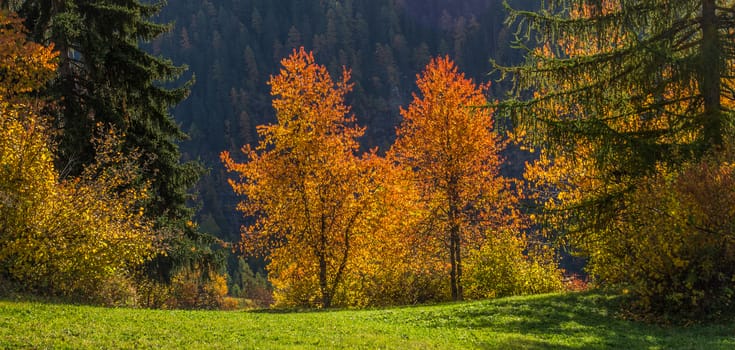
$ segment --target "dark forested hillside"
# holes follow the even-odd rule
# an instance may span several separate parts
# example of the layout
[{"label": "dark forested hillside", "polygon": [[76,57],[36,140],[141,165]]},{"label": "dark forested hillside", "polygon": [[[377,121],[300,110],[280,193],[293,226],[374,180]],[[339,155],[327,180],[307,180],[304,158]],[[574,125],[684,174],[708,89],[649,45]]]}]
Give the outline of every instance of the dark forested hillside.
[{"label": "dark forested hillside", "polygon": [[[486,81],[491,57],[506,62],[513,59],[509,43],[513,37],[504,24],[505,13],[501,0],[181,0],[168,3],[158,20],[162,22],[175,21],[175,30],[151,44],[150,51],[172,58],[176,64],[187,64],[197,79],[190,97],[176,108],[174,115],[190,139],[181,146],[186,159],[199,159],[212,170],[200,183],[200,222],[203,229],[229,240],[238,240],[240,220],[234,209],[236,200],[226,181],[226,176],[217,156],[223,150],[235,151],[244,144],[256,141],[255,126],[274,121],[267,82],[269,76],[275,73],[281,59],[300,46],[314,51],[318,61],[335,74],[344,66],[352,70],[355,89],[348,98],[359,123],[368,129],[361,142],[366,147],[379,147],[384,151],[392,141],[399,118],[399,106],[406,106],[415,88],[415,76],[433,56],[449,54],[463,71],[477,80]],[[532,1],[514,1],[514,6],[521,6]],[[497,95],[500,88],[495,87],[491,90]]]}]

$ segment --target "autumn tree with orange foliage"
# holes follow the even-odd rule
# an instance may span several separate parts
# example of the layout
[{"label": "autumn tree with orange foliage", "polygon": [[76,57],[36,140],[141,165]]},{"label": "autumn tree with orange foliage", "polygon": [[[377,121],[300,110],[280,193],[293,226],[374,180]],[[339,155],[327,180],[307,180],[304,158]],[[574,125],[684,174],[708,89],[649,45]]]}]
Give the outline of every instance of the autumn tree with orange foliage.
[{"label": "autumn tree with orange foliage", "polygon": [[499,154],[505,145],[498,134],[492,130],[493,122],[491,109],[477,108],[488,104],[485,95],[488,86],[479,86],[464,76],[450,59],[446,58],[433,58],[416,82],[422,96],[414,95],[414,99],[407,109],[400,110],[404,120],[397,131],[397,139],[390,151],[390,157],[403,166],[414,170],[415,182],[421,193],[422,200],[430,213],[427,233],[432,240],[446,245],[445,256],[450,265],[450,281],[451,295],[454,300],[463,300],[463,263],[467,247],[478,248],[487,235],[493,235],[505,230],[517,231],[524,225],[517,208],[519,197],[511,188],[511,181],[498,174],[502,160]]},{"label": "autumn tree with orange foliage", "polygon": [[446,261],[443,257],[445,248],[435,240],[427,239],[425,231],[432,224],[427,219],[430,214],[422,200],[421,192],[413,179],[413,169],[407,168],[383,157],[370,157],[371,177],[376,189],[373,196],[369,219],[373,221],[373,229],[368,235],[361,235],[346,279],[345,288],[349,295],[349,306],[378,306],[445,301],[450,297],[448,286],[445,282],[446,272]]},{"label": "autumn tree with orange foliage", "polygon": [[235,192],[246,198],[237,206],[246,216],[255,218],[255,223],[243,228],[241,247],[245,253],[267,255],[269,277],[275,288],[276,303],[283,305],[313,305],[325,308],[344,301],[338,300],[344,280],[361,236],[368,234],[376,223],[369,216],[374,186],[367,161],[372,155],[360,158],[355,155],[359,147],[356,140],[365,130],[354,125],[354,117],[349,115],[349,107],[344,104],[344,98],[351,88],[349,71],[345,70],[338,81],[334,82],[325,67],[315,63],[314,56],[302,48],[281,62],[283,67],[278,75],[271,77],[269,83],[274,97],[273,106],[276,111],[277,123],[258,127],[260,142],[255,148],[246,145],[242,150],[248,160],[240,164],[227,152],[221,153],[221,158],[228,170],[239,174],[240,181],[229,180]]},{"label": "autumn tree with orange foliage", "polygon": [[[33,100],[28,94],[38,90],[50,79],[54,76],[58,53],[53,51],[53,45],[45,46],[29,42],[26,37],[22,23],[22,19],[18,18],[15,14],[0,12],[0,64],[2,68],[0,76],[0,95],[5,103],[13,103],[17,104],[25,102],[26,106],[30,105]],[[38,105],[40,101],[35,101],[34,105]]]}]

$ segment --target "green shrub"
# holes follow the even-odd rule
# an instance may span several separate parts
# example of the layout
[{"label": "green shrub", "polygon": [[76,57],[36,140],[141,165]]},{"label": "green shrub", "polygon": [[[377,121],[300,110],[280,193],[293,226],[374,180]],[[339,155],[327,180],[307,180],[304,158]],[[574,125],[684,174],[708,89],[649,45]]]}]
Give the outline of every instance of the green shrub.
[{"label": "green shrub", "polygon": [[261,271],[254,272],[244,260],[240,259],[239,262],[239,266],[240,270],[233,284],[231,295],[248,299],[257,307],[267,307],[273,304],[273,293],[272,288],[265,277],[265,273]]}]

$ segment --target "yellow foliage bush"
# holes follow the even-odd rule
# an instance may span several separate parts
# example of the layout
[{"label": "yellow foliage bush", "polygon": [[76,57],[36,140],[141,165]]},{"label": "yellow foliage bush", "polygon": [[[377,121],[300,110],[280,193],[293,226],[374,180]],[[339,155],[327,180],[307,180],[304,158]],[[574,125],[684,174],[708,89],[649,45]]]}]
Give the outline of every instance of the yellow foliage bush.
[{"label": "yellow foliage bush", "polygon": [[243,299],[230,297],[225,297],[223,300],[222,304],[219,309],[226,310],[235,310],[240,309],[244,307],[244,303]]},{"label": "yellow foliage bush", "polygon": [[733,309],[735,293],[735,164],[714,159],[708,159],[697,163],[685,165],[681,171],[672,171],[661,167],[657,175],[647,179],[633,196],[630,206],[621,221],[622,233],[610,238],[610,248],[599,251],[600,257],[609,262],[608,266],[601,264],[595,265],[594,272],[610,280],[625,284],[636,297],[636,305],[640,311],[661,314],[675,313],[698,317]]},{"label": "yellow foliage bush", "polygon": [[[271,261],[268,267],[270,273],[268,278],[274,289],[273,296],[274,306],[279,307],[312,307],[319,304],[320,296],[318,276],[316,264],[310,263],[315,260],[312,255],[306,252],[299,256],[291,255],[281,249],[272,253],[271,257]],[[344,301],[338,298],[333,301],[333,305],[343,305]]]},{"label": "yellow foliage bush", "polygon": [[176,302],[173,294],[172,287],[170,284],[161,283],[150,279],[144,278],[145,279],[138,280],[136,284],[137,294],[137,306],[148,308],[167,309],[176,307]]},{"label": "yellow foliage bush", "polygon": [[0,279],[10,280],[33,292],[71,297],[91,301],[116,303],[134,298],[130,283],[133,271],[153,253],[155,236],[150,222],[144,219],[140,206],[146,198],[146,186],[130,186],[139,182],[136,159],[123,159],[116,150],[119,136],[112,132],[99,134],[96,163],[88,167],[80,177],[62,181],[54,165],[54,147],[49,141],[49,119],[39,113],[46,104],[34,94],[55,72],[55,54],[51,48],[27,42],[20,19],[0,11],[0,127]]},{"label": "yellow foliage bush", "polygon": [[489,236],[480,248],[472,251],[467,259],[466,268],[465,291],[469,298],[478,299],[530,294],[554,292],[563,290],[562,273],[553,257],[553,253],[541,247],[530,249],[525,235],[515,233],[511,231],[501,231]]},{"label": "yellow foliage bush", "polygon": [[[0,127],[5,126],[0,133],[0,197],[4,198],[0,206],[0,259],[4,264],[3,272],[24,285],[28,290],[84,300],[117,303],[108,298],[130,288],[129,283],[116,283],[133,277],[133,271],[153,253],[155,236],[150,223],[144,217],[139,205],[145,198],[145,189],[119,189],[135,180],[135,173],[128,168],[131,164],[118,158],[111,150],[116,141],[116,135],[108,135],[100,144],[101,158],[78,178],[59,182],[43,128],[36,126],[34,131],[7,117],[14,113],[0,106],[1,118]],[[116,284],[122,289],[114,292],[109,289]],[[41,120],[34,116],[26,116],[29,121]],[[7,144],[24,145],[24,147],[14,147]]]}]

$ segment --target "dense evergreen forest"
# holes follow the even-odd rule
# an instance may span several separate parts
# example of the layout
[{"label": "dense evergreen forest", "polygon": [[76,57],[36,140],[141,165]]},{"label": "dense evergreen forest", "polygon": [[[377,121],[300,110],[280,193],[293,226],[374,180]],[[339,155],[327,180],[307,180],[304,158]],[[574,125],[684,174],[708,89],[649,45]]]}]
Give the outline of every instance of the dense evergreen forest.
[{"label": "dense evergreen forest", "polygon": [[[415,77],[433,56],[450,55],[462,71],[478,81],[489,81],[490,57],[508,64],[521,56],[510,48],[514,33],[504,22],[507,15],[501,0],[350,0],[328,1],[284,0],[183,0],[169,3],[162,11],[158,22],[175,22],[174,29],[151,44],[149,48],[153,53],[172,58],[176,64],[186,64],[196,80],[189,98],[177,106],[173,114],[190,139],[181,145],[185,159],[200,159],[211,171],[200,181],[199,218],[202,229],[231,241],[238,241],[242,216],[235,212],[236,198],[226,182],[227,176],[218,158],[222,150],[237,151],[243,144],[253,144],[256,140],[255,126],[275,121],[267,79],[277,72],[280,60],[301,46],[314,51],[317,61],[327,67],[334,76],[344,67],[351,69],[355,89],[347,98],[359,124],[368,128],[360,141],[364,148],[378,147],[382,152],[392,143],[396,127],[400,121],[399,107],[407,105],[416,89]],[[530,7],[533,1],[517,0],[510,3],[517,8]],[[491,87],[492,99],[503,94],[499,84]]]}]

